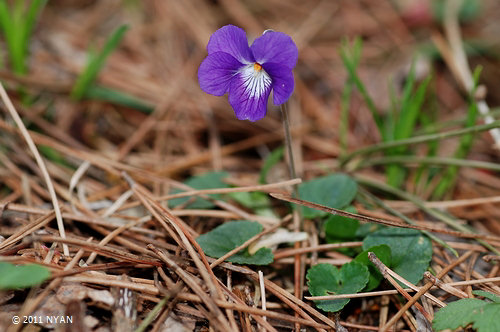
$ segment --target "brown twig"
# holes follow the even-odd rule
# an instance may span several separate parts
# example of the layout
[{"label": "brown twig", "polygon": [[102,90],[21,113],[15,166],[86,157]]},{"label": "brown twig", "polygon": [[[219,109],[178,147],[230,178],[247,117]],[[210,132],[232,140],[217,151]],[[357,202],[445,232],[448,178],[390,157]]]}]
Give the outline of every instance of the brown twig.
[{"label": "brown twig", "polygon": [[[396,274],[391,270],[380,261],[373,252],[369,252],[368,257],[373,264],[375,265],[380,272],[398,291],[402,295],[407,299],[411,301],[411,297],[392,277]],[[422,313],[427,320],[432,321],[432,319],[430,315],[419,303],[415,303],[415,307]],[[426,296],[430,294],[425,293]]]},{"label": "brown twig", "polygon": [[220,331],[226,331],[230,330],[230,325],[223,315],[219,308],[210,296],[208,296],[194,279],[176,263],[166,255],[166,253],[158,249],[152,245],[148,245],[148,248],[156,253],[160,259],[166,263],[170,267],[203,301],[207,305],[209,309],[210,314],[207,318],[215,324],[213,324],[214,328]]},{"label": "brown twig", "polygon": [[269,194],[275,198],[293,203],[309,207],[315,209],[327,212],[333,215],[338,215],[358,220],[362,222],[365,222],[381,224],[387,226],[424,230],[432,232],[441,233],[459,237],[489,240],[496,241],[500,241],[500,237],[491,235],[476,234],[466,233],[431,227],[425,226],[421,226],[399,223],[361,215],[344,211],[337,209],[328,207],[311,202],[293,198],[287,195],[272,193]]}]

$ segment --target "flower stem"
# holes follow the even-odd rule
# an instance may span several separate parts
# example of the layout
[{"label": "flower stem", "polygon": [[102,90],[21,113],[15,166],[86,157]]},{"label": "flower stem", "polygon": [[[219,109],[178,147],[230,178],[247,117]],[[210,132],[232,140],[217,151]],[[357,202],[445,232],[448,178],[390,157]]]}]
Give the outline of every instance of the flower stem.
[{"label": "flower stem", "polygon": [[[292,140],[289,121],[288,112],[286,107],[286,103],[281,105],[281,109],[285,138],[285,144],[287,148],[289,171],[291,178],[296,178],[295,164],[292,145]],[[297,298],[302,299],[303,291],[302,283],[303,284],[305,268],[304,262],[300,254],[294,256],[294,293]],[[294,220],[294,229],[297,233],[304,228],[303,225],[302,208],[299,207],[293,210]],[[293,197],[299,198],[298,189],[298,185],[293,185]],[[301,246],[301,242],[295,242],[294,248],[298,250]],[[295,330],[300,331],[300,326],[296,323]]]},{"label": "flower stem", "polygon": [[[286,105],[285,103],[281,105],[282,118],[285,136],[285,144],[287,149],[288,159],[288,164],[290,176],[293,179],[297,178],[296,174],[294,158],[292,144],[292,140],[288,112]],[[295,198],[299,198],[297,185],[293,185],[293,194]]]}]

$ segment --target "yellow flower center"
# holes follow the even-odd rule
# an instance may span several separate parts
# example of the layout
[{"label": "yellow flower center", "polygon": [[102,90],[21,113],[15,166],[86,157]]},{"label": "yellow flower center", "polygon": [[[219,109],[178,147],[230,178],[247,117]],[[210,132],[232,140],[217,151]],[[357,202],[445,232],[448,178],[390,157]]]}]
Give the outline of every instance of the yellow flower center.
[{"label": "yellow flower center", "polygon": [[254,63],[254,70],[256,71],[258,71],[262,70],[262,66],[258,63]]}]

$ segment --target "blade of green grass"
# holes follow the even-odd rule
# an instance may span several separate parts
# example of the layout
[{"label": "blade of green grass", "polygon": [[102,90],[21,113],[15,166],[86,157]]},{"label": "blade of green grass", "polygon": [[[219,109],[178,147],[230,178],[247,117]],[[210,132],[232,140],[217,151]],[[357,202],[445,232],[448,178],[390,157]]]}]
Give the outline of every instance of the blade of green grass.
[{"label": "blade of green grass", "polygon": [[413,59],[412,64],[411,62],[410,70],[406,78],[405,83],[403,90],[403,94],[401,98],[401,108],[404,109],[409,105],[412,98],[412,93],[416,82],[416,78],[415,69],[416,59]]},{"label": "blade of green grass", "polygon": [[[418,87],[415,93],[412,96],[411,91],[415,85],[415,78],[414,69],[411,69],[403,95],[403,99],[401,107],[401,113],[397,121],[394,134],[395,140],[407,139],[412,136],[415,128],[419,113],[424,103],[427,90],[427,88],[431,80],[431,76],[428,76]],[[387,174],[388,176],[388,182],[395,187],[400,187],[406,176],[406,170],[398,164],[389,165]],[[406,153],[407,147],[403,146],[394,149],[390,155],[401,155]]]},{"label": "blade of green grass", "polygon": [[398,122],[395,135],[396,139],[404,139],[408,138],[412,136],[419,113],[424,103],[427,90],[427,88],[432,78],[429,76],[420,84],[415,93],[413,97],[403,104],[404,111]]},{"label": "blade of green grass", "polygon": [[[29,45],[29,41],[37,18],[47,1],[45,0],[35,0],[27,2],[22,0],[17,0],[9,7],[6,0],[0,0],[0,26],[3,32],[6,42],[8,51],[8,55],[10,63],[14,72],[18,74],[25,74],[27,71],[27,61]],[[29,3],[27,7],[25,5]]]},{"label": "blade of green grass", "polygon": [[392,79],[390,79],[388,84],[388,88],[390,100],[390,108],[388,114],[384,120],[385,123],[384,130],[382,137],[382,141],[392,141],[396,138],[394,136],[396,123],[399,116],[398,111],[400,108],[400,103],[398,99],[396,91],[395,86]]},{"label": "blade of green grass", "polygon": [[116,48],[119,44],[128,28],[128,25],[122,25],[111,35],[102,49],[99,53],[91,53],[86,67],[77,80],[71,92],[72,99],[79,100],[84,97],[90,86],[92,85],[100,71],[104,65],[107,58]]},{"label": "blade of green grass", "polygon": [[144,113],[149,114],[153,112],[153,107],[135,97],[119,91],[97,85],[90,85],[85,94],[85,97],[92,99],[110,102],[111,103],[131,108],[140,111]]},{"label": "blade of green grass", "polygon": [[[433,198],[438,199],[442,198],[447,193],[451,193],[450,189],[454,186],[458,173],[458,166],[452,165],[446,169],[440,182],[434,191]],[[468,109],[465,126],[468,128],[472,127],[476,123],[478,115],[478,110],[477,103],[474,97],[475,90],[477,86],[481,70],[481,68],[477,68],[474,72],[474,87],[468,97],[469,104]],[[470,134],[466,134],[460,138],[459,145],[456,150],[454,156],[460,159],[465,157],[469,152],[472,146],[474,136]]]},{"label": "blade of green grass", "polygon": [[375,123],[382,134],[383,126],[383,122],[375,105],[372,99],[369,95],[365,87],[357,73],[357,69],[359,62],[359,59],[356,63],[355,59],[359,58],[362,48],[362,42],[360,38],[356,38],[353,43],[352,47],[349,46],[348,41],[344,40],[340,49],[340,55],[344,65],[348,72],[350,78],[362,96],[371,113]]},{"label": "blade of green grass", "polygon": [[400,188],[406,177],[407,171],[403,166],[397,163],[391,163],[387,165],[386,170],[387,181],[391,186]]},{"label": "blade of green grass", "polygon": [[19,74],[24,74],[27,69],[25,65],[25,57],[24,50],[27,45],[23,45],[22,42],[24,31],[23,33],[25,22],[23,22],[23,10],[24,10],[22,1],[18,0],[15,0],[11,8],[11,23],[14,28],[11,32],[11,35],[7,37],[10,39],[9,46],[9,52],[11,64],[15,72]]}]

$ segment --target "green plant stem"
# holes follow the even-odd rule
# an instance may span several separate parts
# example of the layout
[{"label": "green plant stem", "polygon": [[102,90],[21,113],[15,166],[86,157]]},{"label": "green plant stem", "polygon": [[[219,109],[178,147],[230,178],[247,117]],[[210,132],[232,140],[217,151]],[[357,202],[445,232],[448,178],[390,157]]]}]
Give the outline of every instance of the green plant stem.
[{"label": "green plant stem", "polygon": [[168,296],[160,300],[156,305],[148,314],[144,320],[141,323],[135,330],[134,332],[142,332],[146,330],[146,329],[152,322],[157,315],[163,308],[167,303],[170,297]]},{"label": "green plant stem", "polygon": [[[395,216],[399,217],[407,223],[413,225],[417,224],[412,220],[402,213],[394,209],[387,205],[381,200],[367,191],[361,188],[360,192],[375,203]],[[426,235],[432,240],[438,243],[449,250],[457,257],[459,256],[456,250],[454,249],[441,239],[436,236],[428,231],[422,230],[422,232]]]},{"label": "green plant stem", "polygon": [[363,161],[356,165],[354,170],[379,165],[396,163],[409,164],[421,164],[444,165],[449,165],[476,168],[486,169],[500,172],[500,164],[488,162],[472,160],[460,159],[456,158],[438,157],[400,156],[387,156],[389,157],[370,158],[369,160]]},{"label": "green plant stem", "polygon": [[500,128],[500,120],[498,120],[488,124],[484,124],[447,132],[427,135],[424,135],[402,140],[378,143],[355,151],[341,159],[340,165],[345,166],[347,162],[353,159],[355,156],[369,154],[376,152],[381,151],[395,147],[403,146],[427,142],[435,140],[439,140],[446,139],[467,134],[472,134],[477,133],[495,128]]},{"label": "green plant stem", "polygon": [[[371,180],[366,177],[362,176],[355,176],[357,182],[363,185],[375,188],[386,192],[411,202],[429,215],[443,222],[454,229],[466,233],[472,233],[469,228],[456,222],[454,218],[438,210],[425,206],[425,202],[419,198],[404,191],[390,186],[383,183],[378,182]],[[495,248],[484,240],[476,239],[480,244],[487,248],[495,254],[500,255],[500,251]]]}]

